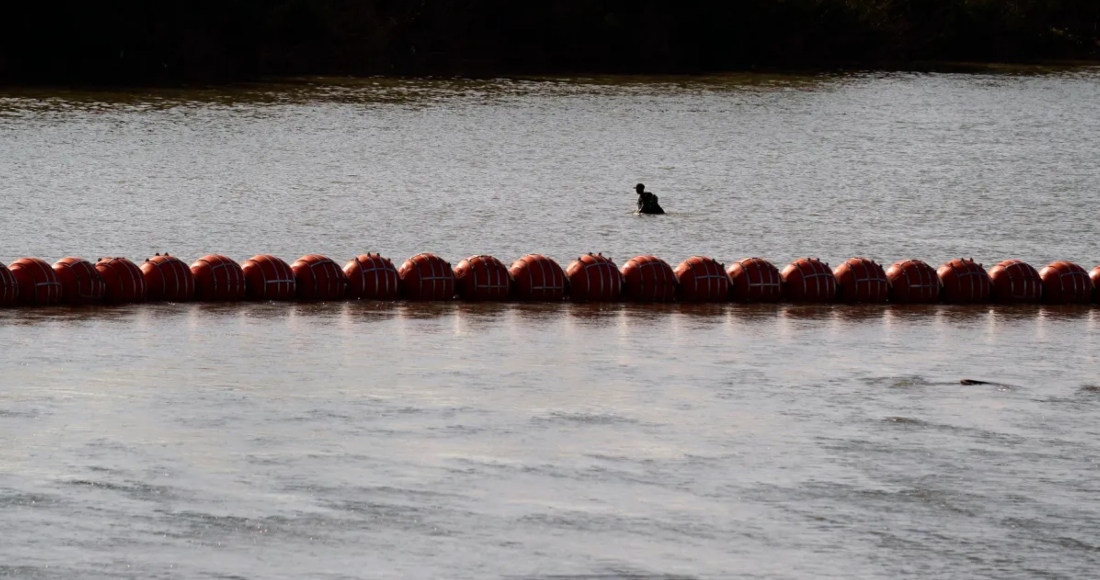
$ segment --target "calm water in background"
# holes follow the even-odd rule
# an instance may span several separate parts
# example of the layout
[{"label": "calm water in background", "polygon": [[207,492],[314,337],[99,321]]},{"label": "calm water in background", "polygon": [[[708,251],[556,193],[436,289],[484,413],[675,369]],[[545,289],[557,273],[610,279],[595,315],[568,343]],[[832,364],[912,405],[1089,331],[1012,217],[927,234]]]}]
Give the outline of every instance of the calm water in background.
[{"label": "calm water in background", "polygon": [[[0,576],[35,578],[672,578],[1091,577],[1100,563],[1100,308],[613,306],[343,304],[147,305],[97,309],[19,309],[0,312]],[[165,249],[188,260],[216,251],[242,261],[257,253],[324,253],[340,261],[370,250],[396,259],[429,250],[456,262],[470,253],[492,253],[507,262],[527,252],[547,253],[565,264],[581,252],[600,251],[620,261],[651,251],[674,263],[696,253],[728,261],[757,254],[781,264],[806,254],[837,264],[847,257],[1002,260],[1099,262],[1100,70],[1080,69],[1026,74],[932,74],[510,81],[334,81],[130,94],[19,90],[0,93],[0,258],[123,255],[138,260]],[[638,180],[657,192],[669,214],[661,219],[631,216]],[[961,386],[959,378],[986,379],[1003,385]]]}]

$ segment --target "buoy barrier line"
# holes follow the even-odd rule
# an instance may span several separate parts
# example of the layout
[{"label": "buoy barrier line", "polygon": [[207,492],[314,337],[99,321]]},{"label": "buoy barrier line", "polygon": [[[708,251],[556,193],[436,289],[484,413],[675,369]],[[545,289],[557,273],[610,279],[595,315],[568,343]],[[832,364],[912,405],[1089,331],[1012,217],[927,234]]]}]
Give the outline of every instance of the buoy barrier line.
[{"label": "buoy barrier line", "polygon": [[566,273],[553,259],[537,254],[528,254],[514,261],[509,269],[509,273],[513,281],[513,294],[518,300],[537,301],[556,301],[564,299],[566,295]]},{"label": "buoy barrier line", "polygon": [[675,273],[679,287],[679,295],[684,301],[693,302],[714,302],[727,300],[729,296],[729,277],[726,273],[724,266],[711,258],[700,256],[694,256],[689,258],[676,267]]},{"label": "buoy barrier line", "polygon": [[244,299],[246,292],[244,274],[241,266],[231,259],[223,255],[217,254],[211,254],[201,258],[190,266],[196,282],[195,298],[199,300],[220,301],[230,301]]},{"label": "buoy barrier line", "polygon": [[411,299],[416,300],[446,300],[453,299],[455,295],[455,280],[453,270],[449,263],[434,254],[424,253],[415,256],[406,261],[398,271],[400,277],[403,293]]},{"label": "buoy barrier line", "polygon": [[1057,261],[1043,268],[1040,272],[1043,287],[1042,298],[1045,302],[1057,304],[1087,304],[1092,298],[1093,291],[1092,283],[1087,272],[1080,266],[1071,262]]},{"label": "buoy barrier line", "polygon": [[734,262],[727,271],[731,283],[730,294],[731,300],[743,302],[772,302],[779,301],[782,296],[782,281],[780,271],[772,264],[763,258],[753,257]]},{"label": "buoy barrier line", "polygon": [[103,300],[107,303],[124,303],[141,302],[145,300],[146,292],[144,275],[138,266],[124,257],[99,258],[95,267],[106,282],[106,290]]},{"label": "buoy barrier line", "polygon": [[506,266],[494,257],[485,255],[475,255],[462,260],[454,270],[457,297],[466,300],[505,300],[510,297],[512,289],[512,279]]},{"label": "buoy barrier line", "polygon": [[861,302],[866,303],[880,303],[888,301],[889,282],[882,266],[867,258],[857,257],[846,261],[836,268],[833,272],[836,279],[838,300],[851,303]]},{"label": "buoy barrier line", "polygon": [[1003,303],[1037,302],[1041,299],[1042,281],[1038,271],[1028,264],[1020,260],[1011,259],[1000,262],[989,270],[989,274],[991,285],[991,299],[996,302]]},{"label": "buoy barrier line", "polygon": [[94,304],[103,300],[106,293],[106,282],[94,265],[87,261],[76,257],[66,257],[54,263],[52,267],[62,288],[62,302],[71,305]]},{"label": "buoy barrier line", "polygon": [[935,269],[919,259],[909,259],[894,263],[886,272],[890,285],[889,301],[903,303],[934,303],[939,300],[941,284]]},{"label": "buoy barrier line", "polygon": [[942,299],[944,303],[985,303],[989,301],[991,292],[991,283],[988,275],[983,266],[968,259],[955,259],[944,264],[936,271],[941,283]]},{"label": "buoy barrier line", "polygon": [[563,295],[565,291],[565,278],[559,267],[559,270],[553,270],[546,260],[539,260],[535,262],[538,266],[540,275],[537,282],[532,279],[531,290],[539,292],[549,292],[554,293],[561,292]]},{"label": "buoy barrier line", "polygon": [[836,295],[836,279],[831,269],[824,263],[815,258],[799,258],[786,267],[781,274],[785,294],[788,299],[798,302],[829,302],[834,300]]},{"label": "buoy barrier line", "polygon": [[245,282],[245,295],[248,300],[291,300],[295,298],[297,288],[294,271],[285,261],[273,255],[264,254],[255,256],[243,263],[241,267]]},{"label": "buoy barrier line", "polygon": [[[138,266],[126,258],[102,258],[94,265],[77,257],[65,257],[52,266],[37,258],[19,258],[8,267],[0,263],[0,306],[140,302],[149,291],[151,300],[239,300],[250,286],[263,290],[247,296],[251,299],[341,300],[345,298],[441,300],[468,299],[503,301],[512,299],[554,301],[569,298],[575,301],[736,301],[880,302],[884,284],[888,303],[1021,303],[1082,304],[1100,301],[1100,265],[1090,272],[1073,262],[1057,261],[1038,271],[1021,260],[1005,260],[987,271],[971,259],[953,259],[936,270],[918,258],[896,262],[883,274],[880,266],[867,258],[852,258],[834,270],[815,258],[798,258],[781,273],[764,258],[745,258],[726,268],[711,258],[693,255],[673,270],[657,256],[643,255],[630,259],[620,271],[609,257],[590,253],[577,258],[565,272],[549,257],[528,253],[507,268],[493,256],[477,255],[464,259],[457,270],[434,254],[419,254],[405,262],[399,271],[383,256],[367,253],[349,261],[342,270],[329,258],[311,253],[298,261],[300,274],[276,256],[258,255],[246,262],[252,278],[232,259],[215,254],[202,257],[189,267],[177,258],[159,254]],[[460,269],[468,286],[460,290],[455,278]],[[305,285],[308,291],[296,296],[293,288]],[[469,294],[468,288],[477,288],[481,294]]]},{"label": "buoy barrier line", "polygon": [[354,299],[369,299],[390,300],[398,298],[400,282],[399,272],[390,260],[377,254],[369,253],[357,256],[343,267],[347,284],[346,297]]},{"label": "buoy barrier line", "polygon": [[8,268],[0,263],[0,307],[14,305],[18,299],[18,282],[14,276]]},{"label": "buoy barrier line", "polygon": [[620,300],[622,292],[622,276],[619,270],[611,259],[600,254],[589,253],[578,258],[566,269],[566,276],[569,281],[569,289],[568,293],[571,300],[582,302],[604,302]]},{"label": "buoy barrier line", "polygon": [[327,257],[319,254],[309,254],[294,262],[291,266],[294,277],[297,297],[301,300],[336,300],[343,297],[346,286],[346,277],[343,271],[337,264]]},{"label": "buoy barrier line", "polygon": [[146,299],[152,301],[170,301],[175,302],[192,300],[195,294],[195,280],[190,268],[186,263],[173,256],[157,254],[143,262],[140,267],[146,282]]},{"label": "buoy barrier line", "polygon": [[1100,302],[1100,264],[1090,272],[1090,279],[1093,285],[1093,302]]},{"label": "buoy barrier line", "polygon": [[18,294],[18,302],[25,305],[39,305],[46,306],[60,303],[62,294],[62,288],[52,267],[43,260],[36,258],[21,258],[10,264],[9,269],[15,278],[19,287]]},{"label": "buoy barrier line", "polygon": [[652,255],[640,255],[626,262],[620,270],[623,282],[623,289],[624,297],[633,301],[646,302],[665,302],[675,300],[678,286],[675,272],[665,261]]}]

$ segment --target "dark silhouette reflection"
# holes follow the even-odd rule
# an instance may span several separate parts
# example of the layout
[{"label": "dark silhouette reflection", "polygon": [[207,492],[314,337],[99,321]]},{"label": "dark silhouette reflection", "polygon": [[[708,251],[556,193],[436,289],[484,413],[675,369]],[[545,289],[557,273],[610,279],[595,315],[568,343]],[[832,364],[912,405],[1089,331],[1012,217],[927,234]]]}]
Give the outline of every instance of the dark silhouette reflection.
[{"label": "dark silhouette reflection", "polygon": [[764,321],[778,318],[781,315],[784,305],[777,303],[734,303],[730,305],[730,312],[733,318],[746,321]]},{"label": "dark silhouette reflection", "polygon": [[939,306],[935,304],[889,304],[884,313],[884,320],[892,322],[921,321],[927,321],[932,319],[937,313]]},{"label": "dark silhouette reflection", "polygon": [[1021,321],[1030,321],[1038,319],[1041,315],[1043,307],[1035,304],[1006,304],[1004,305],[997,305],[990,308],[989,313],[990,317],[993,322],[1001,323]]},{"label": "dark silhouette reflection", "polygon": [[498,323],[513,310],[511,303],[493,302],[455,302],[454,314],[462,323],[467,324],[474,328],[488,327]]},{"label": "dark silhouette reflection", "polygon": [[17,308],[0,308],[0,326],[34,326],[42,324],[77,324],[85,322],[103,320],[122,320],[134,317],[142,312],[149,305],[139,304],[114,305],[113,306],[95,305],[71,306],[66,305],[58,306],[21,306]]},{"label": "dark silhouette reflection", "polygon": [[785,319],[796,320],[826,320],[833,317],[834,309],[834,305],[822,304],[785,304],[780,311],[780,317]]},{"label": "dark silhouette reflection", "polygon": [[398,314],[401,318],[417,320],[418,319],[436,319],[453,315],[459,303],[452,301],[425,301],[423,302],[403,302],[398,305]]},{"label": "dark silhouette reflection", "polygon": [[969,323],[986,320],[995,323],[1042,320],[1100,320],[1100,308],[1096,305],[1045,305],[1023,304],[1000,305],[888,304],[827,304],[651,303],[491,302],[469,302],[451,301],[423,302],[355,300],[322,302],[210,302],[188,303],[155,302],[121,305],[55,306],[0,308],[0,326],[29,326],[58,323],[71,324],[102,320],[127,320],[146,321],[181,316],[215,319],[230,317],[277,319],[285,317],[342,318],[389,320],[396,318],[431,319],[454,316],[467,323],[488,325],[502,322],[512,315],[527,321],[550,321],[566,317],[588,323],[605,323],[613,321],[661,321],[675,315],[716,323],[778,320],[833,320],[852,322],[881,320],[888,323]]},{"label": "dark silhouette reflection", "polygon": [[855,304],[851,305],[839,305],[832,310],[837,320],[845,322],[881,321],[885,313],[889,307],[885,304]]},{"label": "dark silhouette reflection", "polygon": [[988,318],[992,309],[996,307],[990,305],[940,305],[936,313],[940,320],[948,322],[972,322]]},{"label": "dark silhouette reflection", "polygon": [[391,320],[399,316],[402,303],[394,301],[364,300],[351,300],[346,303],[348,306],[348,315],[357,319],[380,320]]},{"label": "dark silhouette reflection", "polygon": [[586,324],[606,324],[618,319],[618,315],[623,311],[624,307],[623,303],[567,303],[564,307],[569,316],[576,319]]},{"label": "dark silhouette reflection", "polygon": [[560,317],[562,309],[566,307],[566,303],[562,302],[517,302],[508,304],[517,317],[525,321],[540,322],[554,320]]},{"label": "dark silhouette reflection", "polygon": [[348,317],[350,307],[348,302],[342,301],[325,301],[323,302],[298,302],[290,304],[287,313],[290,316],[306,318],[317,320],[327,320],[344,319]]},{"label": "dark silhouette reflection", "polygon": [[1037,308],[1036,317],[1045,320],[1058,320],[1062,319],[1066,320],[1088,318],[1092,316],[1098,305],[1043,305]]},{"label": "dark silhouette reflection", "polygon": [[675,312],[680,315],[685,317],[712,320],[716,322],[725,322],[728,318],[730,307],[725,303],[678,303],[674,305],[675,307]]},{"label": "dark silhouette reflection", "polygon": [[635,320],[648,322],[661,320],[680,312],[683,305],[672,303],[628,303],[622,303],[621,309],[622,315],[629,320]]}]

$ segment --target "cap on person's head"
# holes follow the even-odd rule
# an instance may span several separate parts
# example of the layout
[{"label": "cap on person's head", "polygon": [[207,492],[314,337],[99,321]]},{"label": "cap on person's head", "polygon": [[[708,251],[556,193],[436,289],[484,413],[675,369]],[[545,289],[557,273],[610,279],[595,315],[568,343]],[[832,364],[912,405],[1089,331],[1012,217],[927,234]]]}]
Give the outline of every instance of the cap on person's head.
[{"label": "cap on person's head", "polygon": [[641,183],[639,183],[635,186],[635,190],[639,192],[639,193],[643,191],[645,186]]}]

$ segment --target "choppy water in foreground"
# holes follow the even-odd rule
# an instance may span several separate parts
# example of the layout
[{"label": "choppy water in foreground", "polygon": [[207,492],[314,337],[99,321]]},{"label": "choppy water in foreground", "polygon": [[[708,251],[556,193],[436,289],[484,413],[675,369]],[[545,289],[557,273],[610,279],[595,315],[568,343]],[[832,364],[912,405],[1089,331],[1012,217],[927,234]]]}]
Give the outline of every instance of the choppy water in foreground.
[{"label": "choppy water in foreground", "polygon": [[[114,308],[1,310],[0,324],[0,578],[873,578],[1087,578],[1099,564],[1100,308],[504,305],[335,304],[142,305]],[[125,255],[138,260],[164,249],[189,260],[215,250],[240,260],[267,251],[289,260],[316,251],[341,261],[370,249],[399,260],[429,250],[456,261],[471,253],[491,253],[506,261],[536,250],[566,263],[580,252],[601,251],[621,261],[651,251],[674,263],[696,253],[729,260],[760,254],[780,264],[805,254],[836,263],[848,257],[1001,260],[1100,262],[1095,202],[1100,175],[1100,72],[1086,69],[1035,74],[911,75],[471,82],[382,80],[119,94],[19,90],[0,93],[0,258]],[[658,219],[630,216],[637,180],[657,192],[670,215]],[[963,377],[997,385],[959,385]]]}]

